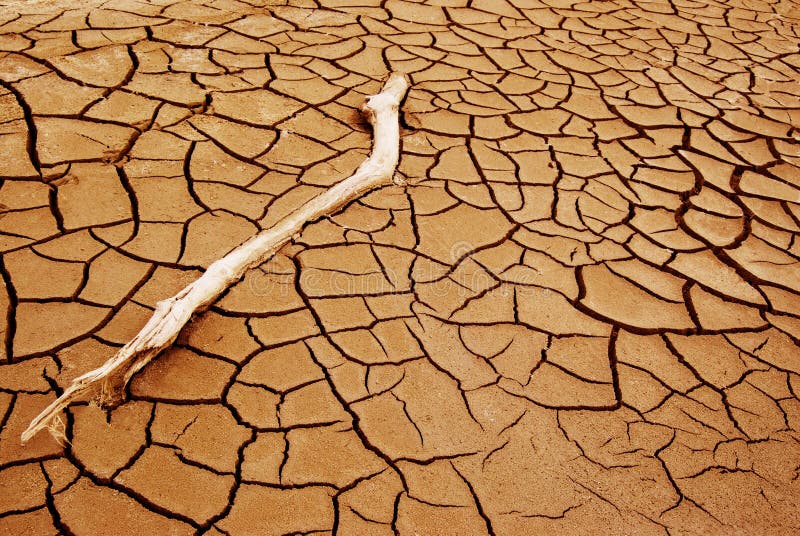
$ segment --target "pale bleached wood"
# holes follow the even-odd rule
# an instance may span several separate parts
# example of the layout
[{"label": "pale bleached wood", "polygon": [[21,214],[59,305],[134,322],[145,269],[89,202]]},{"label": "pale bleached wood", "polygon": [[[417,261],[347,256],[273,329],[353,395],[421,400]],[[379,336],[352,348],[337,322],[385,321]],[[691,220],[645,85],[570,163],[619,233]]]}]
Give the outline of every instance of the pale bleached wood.
[{"label": "pale bleached wood", "polygon": [[101,401],[119,400],[132,376],[172,343],[193,314],[203,310],[216,300],[222,292],[239,279],[247,270],[264,262],[270,258],[308,223],[334,213],[350,202],[370,191],[393,180],[399,157],[399,106],[408,89],[408,81],[404,75],[392,73],[380,93],[367,98],[362,109],[373,127],[373,148],[370,155],[351,176],[310,200],[270,228],[260,232],[209,266],[202,276],[175,295],[157,304],[154,314],[138,334],[102,366],[75,379],[62,395],[39,414],[21,436],[23,444],[44,428],[50,429],[62,410],[74,400],[99,395]]}]

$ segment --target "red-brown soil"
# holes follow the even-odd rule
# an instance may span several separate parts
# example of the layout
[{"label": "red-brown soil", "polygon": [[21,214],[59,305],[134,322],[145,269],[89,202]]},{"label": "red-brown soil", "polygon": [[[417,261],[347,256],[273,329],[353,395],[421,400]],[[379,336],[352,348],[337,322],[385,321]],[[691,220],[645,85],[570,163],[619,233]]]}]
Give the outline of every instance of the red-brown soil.
[{"label": "red-brown soil", "polygon": [[[347,0],[67,1],[0,1],[0,317],[5,319],[0,370],[0,534],[342,534],[350,535],[717,534],[793,534],[800,531],[800,6],[794,1]],[[379,189],[332,216],[311,224],[271,261],[252,271],[184,330],[175,345],[133,379],[125,404],[107,412],[89,400],[64,412],[62,445],[46,433],[21,446],[20,432],[73,378],[101,364],[140,329],[157,303],[194,279],[216,258],[352,172],[369,152],[371,132],[357,109],[391,71],[408,72],[412,85],[403,107],[400,173],[408,184]]]}]

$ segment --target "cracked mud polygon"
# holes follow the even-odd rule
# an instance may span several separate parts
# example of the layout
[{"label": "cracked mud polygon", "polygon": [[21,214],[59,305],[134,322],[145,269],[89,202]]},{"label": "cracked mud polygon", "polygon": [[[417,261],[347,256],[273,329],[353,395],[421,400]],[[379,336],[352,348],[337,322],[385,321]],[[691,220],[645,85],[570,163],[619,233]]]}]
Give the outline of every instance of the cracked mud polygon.
[{"label": "cracked mud polygon", "polygon": [[[345,534],[349,535],[712,534],[792,534],[800,530],[800,115],[800,4],[790,1],[369,0],[0,2],[0,243],[4,329],[0,373],[0,534]],[[407,184],[378,189],[333,215],[310,224],[279,255],[248,274],[185,328],[176,343],[132,380],[125,403],[108,412],[90,401],[69,407],[60,422],[61,444],[45,432],[23,447],[18,435],[75,377],[101,364],[142,328],[156,304],[193,280],[216,258],[353,172],[370,150],[371,131],[358,110],[366,95],[377,93],[390,70],[409,74],[412,86],[402,108],[400,174]]]}]

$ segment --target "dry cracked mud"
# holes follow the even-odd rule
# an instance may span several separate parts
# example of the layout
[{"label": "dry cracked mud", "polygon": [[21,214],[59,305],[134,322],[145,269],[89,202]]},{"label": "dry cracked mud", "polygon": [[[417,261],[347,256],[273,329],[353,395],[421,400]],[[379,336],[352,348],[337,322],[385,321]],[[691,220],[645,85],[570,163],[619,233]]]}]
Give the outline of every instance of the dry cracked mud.
[{"label": "dry cracked mud", "polygon": [[[0,1],[0,240],[4,334],[0,372],[0,534],[419,534],[792,534],[800,528],[800,5],[792,1],[350,0],[18,1]],[[408,73],[413,84],[403,108],[401,174],[408,184],[378,189],[335,215],[310,224],[275,258],[247,275],[185,329],[175,345],[133,379],[126,403],[110,411],[89,403],[74,405],[63,416],[64,445],[44,433],[21,447],[21,429],[76,376],[99,365],[139,330],[157,303],[197,277],[212,260],[352,172],[369,151],[371,134],[357,108],[391,70]]]}]

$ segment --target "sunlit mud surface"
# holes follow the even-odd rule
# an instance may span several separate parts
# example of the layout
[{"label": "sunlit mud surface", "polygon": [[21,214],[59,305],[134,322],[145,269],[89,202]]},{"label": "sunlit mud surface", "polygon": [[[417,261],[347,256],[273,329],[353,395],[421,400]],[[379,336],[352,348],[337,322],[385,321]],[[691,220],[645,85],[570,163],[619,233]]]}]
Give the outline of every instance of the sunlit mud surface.
[{"label": "sunlit mud surface", "polygon": [[[0,534],[345,534],[349,535],[722,534],[793,534],[800,529],[800,39],[800,6],[795,2],[492,0],[327,0],[190,2],[115,0],[104,2],[0,1],[0,232],[4,342],[0,368]],[[142,327],[156,304],[199,276],[210,262],[352,172],[368,153],[372,135],[357,108],[393,69],[410,74],[412,86],[403,108],[401,174],[408,183],[376,190],[332,217],[311,224],[273,260],[254,270],[183,331],[175,346],[133,379],[126,403],[108,413],[89,402],[71,407],[63,416],[63,446],[45,433],[21,447],[20,432],[75,377],[101,364]]]}]

